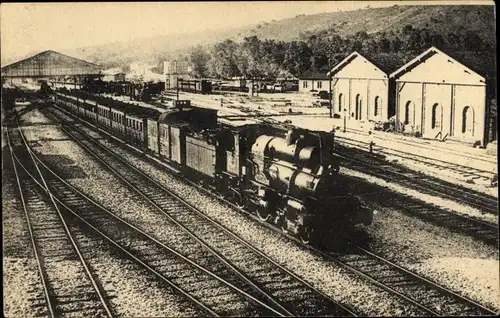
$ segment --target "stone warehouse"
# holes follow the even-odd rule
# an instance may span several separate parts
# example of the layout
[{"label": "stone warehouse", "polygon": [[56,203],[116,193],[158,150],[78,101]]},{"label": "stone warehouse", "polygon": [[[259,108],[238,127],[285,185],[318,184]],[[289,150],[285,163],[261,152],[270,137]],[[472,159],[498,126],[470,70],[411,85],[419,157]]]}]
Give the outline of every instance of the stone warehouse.
[{"label": "stone warehouse", "polygon": [[427,50],[391,74],[390,78],[396,82],[396,127],[407,132],[412,132],[427,138],[444,140],[449,139],[475,144],[483,144],[485,135],[486,111],[486,83],[485,78],[436,48],[432,47]]},{"label": "stone warehouse", "polygon": [[389,103],[389,79],[387,74],[374,64],[357,52],[354,52],[348,56],[332,68],[332,70],[326,74],[332,77],[332,103],[335,113],[341,114],[345,111],[349,119],[369,121],[368,120],[380,121],[389,119],[388,107]]}]

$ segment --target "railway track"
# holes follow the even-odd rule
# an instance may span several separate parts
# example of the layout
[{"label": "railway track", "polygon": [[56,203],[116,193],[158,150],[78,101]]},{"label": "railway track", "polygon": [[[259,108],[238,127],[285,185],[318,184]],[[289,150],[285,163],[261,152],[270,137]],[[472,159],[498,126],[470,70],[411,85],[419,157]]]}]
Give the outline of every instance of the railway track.
[{"label": "railway track", "polygon": [[433,316],[485,316],[496,315],[496,313],[488,308],[472,300],[462,296],[449,289],[435,283],[361,247],[353,244],[350,244],[346,255],[333,255],[320,252],[326,257],[332,260],[345,268],[355,272],[373,282],[385,290],[398,295],[421,309],[427,314]]},{"label": "railway track", "polygon": [[[104,290],[84,257],[58,206],[53,199],[48,200],[42,196],[36,180],[28,175],[28,172],[15,154],[11,141],[10,134],[7,130],[6,134],[14,172],[27,223],[29,235],[31,239],[35,257],[42,282],[45,299],[35,299],[36,301],[44,303],[47,308],[47,314],[51,317],[57,317],[69,315],[76,313],[86,316],[99,317],[112,317]],[[71,265],[72,271],[64,271],[64,266],[68,265],[69,261]],[[36,166],[32,165],[30,171],[35,174]],[[42,176],[41,182],[45,182]],[[30,154],[25,154],[28,158]]]},{"label": "railway track", "polygon": [[[424,314],[433,315],[496,315],[494,311],[483,306],[474,301],[469,299],[426,278],[412,272],[394,263],[360,247],[351,244],[349,254],[339,255],[330,254],[310,246],[305,246],[306,248],[330,261],[335,262],[358,275],[360,275],[383,289],[404,299],[421,310]],[[247,214],[250,218],[274,231],[279,231],[270,225],[261,222],[254,216],[248,213]],[[217,198],[230,206],[237,208],[234,204],[219,197]],[[201,190],[213,195],[210,191],[190,182]],[[290,239],[302,245],[300,241],[292,236],[286,235]],[[452,222],[454,221],[446,219],[443,223]]]},{"label": "railway track", "polygon": [[[420,149],[437,150],[446,153],[454,155],[459,155],[465,158],[484,161],[488,163],[496,164],[497,162],[495,156],[490,155],[486,154],[480,154],[468,152],[460,151],[446,147],[437,147],[428,143],[423,140],[407,140],[397,137],[397,135],[391,136],[386,134],[383,136],[378,136],[377,138],[385,141],[396,142],[401,144],[405,144],[410,146],[419,147]],[[367,136],[370,135],[365,131],[351,128],[347,128],[347,131]],[[356,141],[349,138],[343,137],[339,137],[347,140]],[[416,155],[411,153],[405,152],[405,154]],[[440,161],[443,163],[450,163],[445,161]]]},{"label": "railway track", "polygon": [[[434,168],[447,170],[466,178],[476,179],[480,179],[484,181],[490,181],[494,173],[490,170],[486,170],[472,167],[435,158],[431,158],[425,156],[386,147],[375,144],[375,152],[383,154],[393,156],[427,166],[433,167]],[[337,136],[337,140],[341,143],[350,147],[366,151],[369,147],[369,142],[359,141],[344,137]],[[489,164],[493,163],[485,157],[484,161]],[[470,160],[484,160],[480,158],[473,158]]]},{"label": "railway track", "polygon": [[[488,214],[498,215],[498,200],[488,195],[434,178],[398,165],[390,164],[384,160],[367,155],[366,152],[359,152],[351,149],[347,149],[339,152],[338,156],[342,159],[345,166],[353,169],[382,179],[400,184],[418,190],[423,193],[433,195],[452,200],[456,202],[468,205],[481,211]],[[353,155],[349,157],[346,155],[346,151]]]},{"label": "railway track", "polygon": [[437,206],[422,201],[403,194],[396,193],[393,191],[382,186],[368,183],[358,178],[350,178],[350,185],[359,196],[381,207],[396,209],[407,215],[419,218],[429,223],[446,228],[453,232],[464,234],[474,238],[492,246],[498,246],[499,237],[498,226],[495,224],[445,210]]},{"label": "railway track", "polygon": [[207,265],[223,264],[219,271],[231,271],[252,288],[247,292],[252,293],[259,292],[257,296],[263,301],[270,302],[282,310],[285,314],[297,316],[318,315],[326,316],[335,315],[356,315],[351,310],[341,305],[259,251],[250,244],[220,224],[206,216],[196,208],[137,169],[129,164],[125,160],[91,140],[83,132],[71,131],[64,129],[67,134],[71,137],[133,190],[137,193],[138,198],[148,201],[155,209],[163,214],[174,226],[172,230],[181,246],[187,246],[198,251]]},{"label": "railway track", "polygon": [[[216,316],[283,316],[287,314],[268,305],[247,293],[242,289],[234,285],[226,278],[221,277],[178,252],[174,249],[158,241],[138,228],[108,211],[67,183],[56,173],[35,156],[44,174],[49,175],[46,179],[46,187],[54,200],[75,217],[83,224],[105,239],[121,252],[139,264],[199,308],[207,315]],[[42,185],[31,176],[40,187]]]}]

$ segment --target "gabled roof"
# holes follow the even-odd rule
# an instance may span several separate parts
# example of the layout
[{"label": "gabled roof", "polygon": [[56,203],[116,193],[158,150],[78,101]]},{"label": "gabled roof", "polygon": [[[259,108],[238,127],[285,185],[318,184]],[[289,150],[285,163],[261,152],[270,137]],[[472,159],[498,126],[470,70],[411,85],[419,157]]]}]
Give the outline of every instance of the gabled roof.
[{"label": "gabled roof", "polygon": [[434,47],[430,47],[430,48],[426,50],[422,53],[392,73],[391,72],[390,77],[395,79],[400,77],[413,69],[429,58],[437,54],[442,54],[457,63],[461,65],[470,73],[472,73],[482,78],[484,82],[484,77],[475,72],[460,62],[456,60],[449,55]]},{"label": "gabled roof", "polygon": [[62,54],[51,50],[47,50],[33,56],[6,66],[1,69],[2,76],[23,77],[35,77],[77,75],[98,75],[102,72],[100,66],[89,62]]},{"label": "gabled roof", "polygon": [[381,67],[369,59],[362,55],[356,51],[355,51],[349,55],[334,66],[327,74],[327,76],[331,76],[330,74],[334,75],[344,68],[346,66],[352,61],[358,57],[360,57],[366,60],[372,64],[379,71],[383,73],[385,73],[386,72],[381,69]]},{"label": "gabled roof", "polygon": [[304,80],[309,80],[307,79],[316,80],[328,80],[329,78],[326,74],[320,73],[319,72],[307,71],[298,77],[299,79]]}]

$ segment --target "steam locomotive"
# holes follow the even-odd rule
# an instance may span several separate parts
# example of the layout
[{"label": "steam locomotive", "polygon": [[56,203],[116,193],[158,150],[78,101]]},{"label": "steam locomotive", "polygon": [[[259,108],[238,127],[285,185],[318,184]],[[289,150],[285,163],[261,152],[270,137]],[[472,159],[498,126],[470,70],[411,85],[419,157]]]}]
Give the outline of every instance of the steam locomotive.
[{"label": "steam locomotive", "polygon": [[216,110],[195,107],[187,100],[173,101],[171,108],[162,113],[158,111],[92,95],[79,91],[57,90],[54,95],[55,104],[157,157],[178,170],[187,178],[200,183],[257,216],[263,221],[268,222],[284,231],[301,239],[304,243],[317,242],[321,239],[348,234],[347,230],[358,224],[370,224],[374,214],[357,197],[350,195],[339,181],[339,164],[333,155],[334,135],[327,132],[312,131],[290,127],[284,128],[269,124],[236,120],[219,119]]}]

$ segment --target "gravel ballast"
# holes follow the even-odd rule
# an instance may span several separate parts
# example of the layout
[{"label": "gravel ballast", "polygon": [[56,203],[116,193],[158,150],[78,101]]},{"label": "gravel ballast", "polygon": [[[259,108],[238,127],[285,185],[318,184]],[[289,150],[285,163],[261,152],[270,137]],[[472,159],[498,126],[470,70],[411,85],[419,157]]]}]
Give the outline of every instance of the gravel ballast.
[{"label": "gravel ballast", "polygon": [[193,308],[164,283],[158,281],[153,275],[131,260],[121,257],[108,242],[92,232],[88,234],[73,225],[72,230],[76,234],[86,258],[91,262],[93,270],[106,291],[110,307],[113,312],[124,317],[189,317],[203,314]]},{"label": "gravel ballast", "polygon": [[[357,311],[369,315],[417,315],[417,310],[400,299],[391,295],[341,268],[306,251],[284,237],[249,220],[238,212],[222,205],[217,201],[191,186],[179,182],[163,171],[130,155],[126,156],[152,175],[163,184],[174,191],[209,215],[237,233],[279,263],[283,265],[308,281],[314,286],[333,298],[352,307]],[[151,219],[150,229],[156,236],[162,233],[155,230],[162,220],[151,216],[151,209],[140,207],[136,199],[130,194],[114,179],[98,165],[80,150],[78,146],[73,145],[71,149],[66,149],[67,156],[76,162],[86,173],[93,182],[88,183],[79,179],[72,179],[71,183],[95,198],[111,210],[130,217]],[[61,146],[62,142],[53,142],[52,146],[44,145],[44,151],[50,147],[61,147],[61,149],[52,149],[51,152],[62,151],[71,144]],[[98,139],[110,148],[115,147],[104,139]]]},{"label": "gravel ballast", "polygon": [[[3,243],[3,283],[4,317],[25,317],[37,315],[46,315],[48,312],[46,305],[40,276],[34,254],[28,230],[27,223],[19,194],[18,186],[14,177],[14,173],[9,151],[8,147],[2,147],[2,217],[3,231],[2,235]],[[4,135],[2,141],[6,139]]]},{"label": "gravel ballast", "polygon": [[342,167],[340,171],[343,174],[363,179],[371,183],[386,187],[395,192],[403,194],[430,204],[432,204],[455,213],[480,219],[494,224],[498,224],[498,215],[493,215],[489,213],[484,213],[477,209],[464,204],[461,204],[454,201],[422,193],[418,191],[401,185],[386,181],[380,178],[376,177],[350,169]]},{"label": "gravel ballast", "polygon": [[[202,314],[194,308],[163,283],[158,283],[152,275],[145,273],[144,269],[119,255],[111,249],[95,242],[96,238],[90,238],[81,233],[78,241],[82,246],[82,250],[106,292],[115,291],[111,293],[105,293],[110,299],[111,306],[114,313],[126,317],[178,317],[188,317]],[[11,265],[13,274],[19,272],[19,275],[8,275],[4,271],[4,282],[16,297],[9,305],[13,308],[9,312],[11,317],[27,317],[36,314],[31,307],[22,312],[24,302],[32,307],[38,301],[35,297],[23,298],[22,296],[30,293],[30,285],[37,280],[29,275],[20,276],[26,272],[26,267],[33,264],[17,261]],[[28,140],[37,140],[36,152],[54,155],[59,154],[61,150],[72,151],[78,148],[73,145],[73,149],[67,145],[69,141],[40,141],[40,136],[47,140],[47,136],[56,139],[64,139],[64,135],[53,127],[37,127],[23,128]],[[60,275],[73,273],[78,262],[69,260],[58,263]],[[63,149],[55,147],[59,152],[53,152],[45,150],[54,144],[61,145]],[[80,179],[91,183],[93,181],[79,175]]]},{"label": "gravel ballast", "polygon": [[[365,283],[356,278],[352,278],[342,270],[306,252],[278,234],[262,227],[242,216],[236,211],[221,205],[212,198],[207,198],[205,194],[190,186],[180,183],[175,179],[169,176],[165,170],[127,153],[101,138],[100,142],[117,151],[158,181],[179,194],[200,208],[203,212],[219,221],[239,234],[279,262],[283,264],[308,280],[316,286],[337,299],[343,299],[347,304],[352,304],[365,314],[401,315],[405,310],[392,305],[387,299],[382,300],[381,292],[376,289],[372,293]],[[456,240],[446,237],[447,231],[441,228],[430,229],[426,224],[418,226],[412,218],[408,218],[406,228],[408,232],[405,236],[399,233],[398,219],[380,218],[380,223],[383,227],[374,226],[370,233],[383,249],[388,249],[393,242],[401,242],[395,250],[400,254],[402,262],[412,260],[410,263],[426,259],[441,258],[439,244],[443,244],[452,253],[463,251],[471,252],[473,258],[481,258],[473,251],[478,247],[473,244],[458,244],[464,237],[458,234]],[[399,249],[403,245],[413,245],[418,245],[418,248],[407,251]],[[419,236],[420,232],[424,232],[427,238],[415,242],[411,239]],[[487,289],[479,288],[474,299],[483,299],[480,294]],[[436,242],[436,249],[427,250],[426,246],[431,242]],[[498,257],[490,254],[489,257],[498,264]],[[425,267],[426,274],[431,274],[436,271]],[[447,272],[447,268],[440,268],[443,277]],[[459,276],[457,282],[449,281],[450,286],[459,282]],[[437,235],[437,233],[444,233],[444,237]],[[390,213],[398,215],[397,210]],[[381,232],[388,232],[385,237]],[[104,174],[100,172],[99,177]]]},{"label": "gravel ballast", "polygon": [[[498,249],[467,236],[462,235],[405,215],[395,210],[377,207],[379,211],[372,225],[365,228],[370,238],[369,249],[415,272],[442,284],[463,295],[500,310],[500,288],[498,282],[500,273]],[[488,275],[473,266],[462,266],[462,260],[464,264],[483,263],[489,266]],[[452,264],[449,259],[455,259],[461,263]],[[464,285],[464,281],[470,282]]]}]

